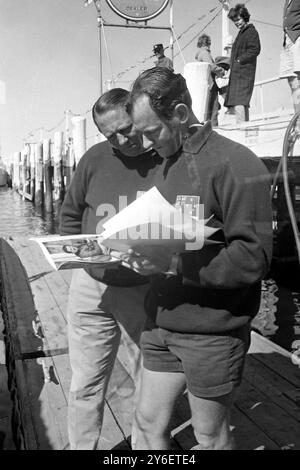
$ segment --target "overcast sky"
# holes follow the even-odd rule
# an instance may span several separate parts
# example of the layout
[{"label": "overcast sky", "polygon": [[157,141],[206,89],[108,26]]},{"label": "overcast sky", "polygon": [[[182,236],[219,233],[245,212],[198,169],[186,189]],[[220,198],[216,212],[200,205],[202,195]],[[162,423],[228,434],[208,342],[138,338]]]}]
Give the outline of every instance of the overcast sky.
[{"label": "overcast sky", "polygon": [[[95,6],[84,7],[84,0],[0,0],[0,79],[6,83],[6,104],[0,104],[0,138],[3,156],[21,150],[23,141],[31,132],[34,142],[41,136],[53,138],[53,128],[63,129],[64,111],[69,110],[78,114],[87,113],[99,95],[99,41]],[[144,60],[152,55],[152,45],[161,41],[168,46],[169,40],[168,32],[105,27],[102,39],[103,69],[103,82],[112,78],[108,55],[112,64],[112,72],[115,76],[128,69],[117,84],[127,89],[140,70],[153,66],[154,58]],[[267,79],[278,75],[280,54],[282,43],[282,12],[284,0],[250,0],[247,4],[251,17],[260,35],[262,51],[258,61],[256,80]],[[205,26],[220,10],[219,0],[174,0],[174,28],[177,36],[183,34],[179,41],[186,62],[194,61],[197,37]],[[290,99],[287,85],[284,80],[276,89],[271,87],[265,93],[266,103],[279,107]],[[212,38],[212,56],[221,55],[221,13],[204,29]],[[102,0],[102,15],[105,21],[121,24],[126,22],[112,12],[104,0]],[[154,26],[163,25],[168,26],[169,12],[168,7],[163,14],[149,23]],[[174,59],[176,72],[183,72],[184,63],[180,53]],[[88,136],[95,134],[96,130],[90,123],[90,116],[88,112]],[[231,24],[231,32],[234,37],[238,30]],[[257,105],[257,98],[253,97],[253,106]],[[36,129],[45,128],[43,134]],[[175,43],[174,52],[179,53]]]}]

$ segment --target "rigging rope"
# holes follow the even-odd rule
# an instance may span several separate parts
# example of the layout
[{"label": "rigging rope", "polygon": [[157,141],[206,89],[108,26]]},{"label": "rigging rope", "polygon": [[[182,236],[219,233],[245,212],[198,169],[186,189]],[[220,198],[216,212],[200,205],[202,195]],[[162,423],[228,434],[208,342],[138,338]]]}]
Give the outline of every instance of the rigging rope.
[{"label": "rigging rope", "polygon": [[[215,8],[210,9],[207,13],[202,15],[193,23],[180,34],[177,39],[181,39],[183,35],[187,33],[189,30],[198,25],[198,22],[201,21],[209,15],[209,14],[214,12],[217,8],[217,6],[213,7]],[[145,57],[142,61],[138,61],[138,63],[134,65],[128,67],[124,70],[120,72],[116,75],[116,80],[121,77],[126,73],[134,69],[138,66],[155,57],[154,55],[153,55]],[[204,27],[204,30],[207,26],[211,21]],[[181,52],[179,52],[173,57],[175,57]],[[166,49],[170,48],[167,45],[165,49]],[[222,7],[221,10],[222,12]],[[199,34],[198,32],[197,35]]]},{"label": "rigging rope", "polygon": [[[101,28],[102,28],[104,41],[105,49],[106,53],[110,68],[111,77],[113,84],[114,82],[114,78],[112,66],[111,57],[109,53],[108,47],[106,39],[105,31],[102,15],[100,18],[100,28]],[[100,35],[101,33],[101,29],[100,29]]]},{"label": "rigging rope", "polygon": [[[221,12],[222,10],[222,8],[220,8],[217,13],[213,17],[196,35],[181,49],[183,50],[191,44],[197,37],[200,34],[212,23]],[[173,57],[175,57],[180,53],[178,53]]]},{"label": "rigging rope", "polygon": [[172,28],[172,33],[175,38],[176,43],[182,58],[184,64],[185,66],[186,62],[184,56],[180,47],[180,45],[174,29],[172,25],[171,30]]}]

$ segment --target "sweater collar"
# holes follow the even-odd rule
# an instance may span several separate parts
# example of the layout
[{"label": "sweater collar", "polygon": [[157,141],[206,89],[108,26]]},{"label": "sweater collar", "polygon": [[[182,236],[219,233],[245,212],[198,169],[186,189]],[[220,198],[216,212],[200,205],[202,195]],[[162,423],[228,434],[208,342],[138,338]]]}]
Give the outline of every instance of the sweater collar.
[{"label": "sweater collar", "polygon": [[203,125],[198,124],[196,125],[190,126],[196,129],[196,131],[189,137],[184,141],[183,145],[183,149],[184,153],[197,154],[203,145],[205,144],[209,137],[212,132],[212,128],[210,120]]}]

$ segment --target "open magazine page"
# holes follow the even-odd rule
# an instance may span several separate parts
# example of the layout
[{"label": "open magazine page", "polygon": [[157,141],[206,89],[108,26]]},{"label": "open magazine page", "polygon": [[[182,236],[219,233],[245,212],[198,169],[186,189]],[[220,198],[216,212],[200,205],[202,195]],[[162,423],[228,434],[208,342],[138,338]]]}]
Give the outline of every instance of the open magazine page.
[{"label": "open magazine page", "polygon": [[163,197],[156,187],[153,187],[128,206],[122,210],[103,225],[104,229],[100,236],[100,243],[115,250],[126,251],[130,248],[138,251],[143,255],[143,247],[147,247],[147,253],[149,253],[149,247],[164,247],[170,251],[176,253],[188,250],[197,250],[202,248],[205,243],[210,243],[208,237],[215,233],[218,229],[207,226],[207,220],[203,219],[199,212],[198,217],[191,216],[189,212],[185,211],[183,207],[174,207]]},{"label": "open magazine page", "polygon": [[[33,238],[40,246],[46,258],[54,269],[68,269],[86,267],[96,264],[103,268],[114,267],[121,263],[125,266],[134,269],[126,263],[126,257],[121,256],[130,249],[147,258],[157,257],[158,248],[175,255],[190,250],[200,250],[204,244],[213,243],[219,243],[208,239],[219,229],[206,226],[207,221],[201,217],[200,208],[198,215],[190,215],[196,211],[186,210],[186,206],[172,206],[161,194],[156,187],[153,187],[128,206],[123,209],[103,225],[104,231],[100,234],[65,236],[52,236]],[[191,196],[184,196],[185,200],[191,199]]]},{"label": "open magazine page", "polygon": [[66,269],[70,269],[88,267],[92,265],[96,265],[103,268],[110,267],[120,264],[120,260],[111,255],[110,249],[99,244],[99,237],[95,235],[87,235],[66,236],[51,236],[32,238],[31,239],[37,242],[41,248],[47,260],[55,270]]}]

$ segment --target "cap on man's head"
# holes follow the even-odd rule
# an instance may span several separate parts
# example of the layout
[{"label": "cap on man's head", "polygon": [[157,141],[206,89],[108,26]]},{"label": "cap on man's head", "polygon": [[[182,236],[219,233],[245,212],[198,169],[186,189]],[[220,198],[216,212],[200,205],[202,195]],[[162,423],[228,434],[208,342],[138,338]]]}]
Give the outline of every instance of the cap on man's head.
[{"label": "cap on man's head", "polygon": [[153,52],[155,53],[160,52],[164,50],[163,44],[157,44],[153,46]]}]

